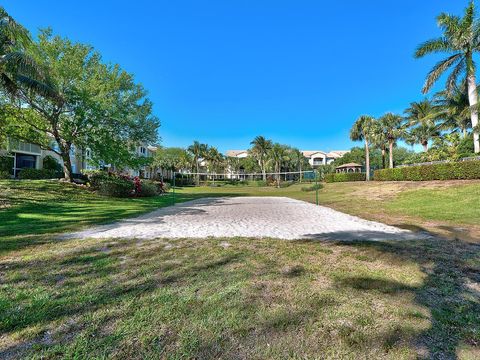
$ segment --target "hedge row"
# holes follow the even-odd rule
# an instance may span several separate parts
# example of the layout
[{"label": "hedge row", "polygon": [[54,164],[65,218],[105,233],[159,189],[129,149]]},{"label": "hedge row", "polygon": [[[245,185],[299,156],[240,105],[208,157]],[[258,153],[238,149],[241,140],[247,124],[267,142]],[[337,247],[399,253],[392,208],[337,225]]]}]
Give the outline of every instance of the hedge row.
[{"label": "hedge row", "polygon": [[461,162],[454,162],[417,166],[378,170],[374,171],[374,180],[379,181],[417,181],[440,180],[457,180],[480,179],[480,161],[465,161]]},{"label": "hedge row", "polygon": [[325,174],[325,180],[327,183],[340,182],[361,181],[365,181],[366,179],[366,174],[357,172],[356,173],[352,172],[348,173],[335,173]]},{"label": "hedge row", "polygon": [[18,174],[19,179],[51,179],[60,178],[64,175],[63,174],[54,170],[44,169],[40,169],[27,168],[20,170]]}]

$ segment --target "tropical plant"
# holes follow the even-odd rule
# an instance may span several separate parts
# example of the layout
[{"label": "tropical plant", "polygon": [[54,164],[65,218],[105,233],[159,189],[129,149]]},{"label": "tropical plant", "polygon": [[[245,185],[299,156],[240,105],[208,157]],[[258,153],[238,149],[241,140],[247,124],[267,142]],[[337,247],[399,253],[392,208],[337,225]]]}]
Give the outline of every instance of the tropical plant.
[{"label": "tropical plant", "polygon": [[276,179],[277,187],[280,187],[280,175],[282,164],[287,158],[288,154],[285,146],[281,145],[282,144],[275,143],[270,149],[268,155],[270,160],[273,164],[274,168],[274,172],[276,173]]},{"label": "tropical plant", "polygon": [[[185,149],[174,147],[166,148],[160,147],[155,151],[152,162],[151,167],[155,169],[154,173],[156,173],[156,169],[168,170],[174,172],[189,167],[192,161],[189,159]],[[162,173],[162,179],[163,177],[163,171]]]},{"label": "tropical plant", "polygon": [[263,175],[263,180],[266,181],[266,168],[268,153],[272,149],[273,145],[271,140],[267,140],[264,136],[258,136],[250,143],[252,147],[250,151],[251,155],[256,159]]},{"label": "tropical plant", "polygon": [[200,181],[199,172],[199,168],[200,164],[199,163],[201,158],[205,157],[206,154],[208,149],[208,145],[207,144],[203,144],[198,141],[194,141],[192,145],[188,147],[187,151],[192,155],[192,159],[193,165],[196,171],[196,183],[198,187]]},{"label": "tropical plant", "polygon": [[378,130],[378,126],[376,124],[376,120],[372,116],[366,115],[361,115],[356,121],[353,125],[350,131],[350,139],[353,141],[364,141],[365,145],[365,158],[366,176],[366,180],[369,181],[370,179],[370,156],[369,149],[372,136]]},{"label": "tropical plant", "polygon": [[480,25],[476,15],[474,1],[471,0],[462,17],[442,13],[437,18],[437,22],[443,33],[441,37],[426,41],[417,48],[415,54],[415,58],[421,58],[428,54],[445,53],[450,56],[437,63],[429,73],[427,77],[422,92],[427,93],[441,76],[449,69],[452,69],[446,83],[446,90],[451,93],[457,85],[459,77],[465,75],[468,88],[468,96],[470,108],[470,115],[472,126],[474,129],[474,149],[475,153],[480,153],[480,144],[478,130],[478,112],[477,107],[478,97],[475,72],[476,66],[473,58],[474,54],[480,50]]},{"label": "tropical plant", "polygon": [[388,142],[389,154],[389,167],[393,169],[393,149],[396,142],[398,140],[405,136],[405,128],[404,119],[402,116],[392,113],[387,113],[380,118],[378,123],[380,129],[377,131],[382,131],[385,135]]},{"label": "tropical plant", "polygon": [[45,75],[44,71],[32,57],[27,54],[25,50],[34,48],[28,31],[11,17],[4,8],[0,6],[0,89],[12,96],[18,95],[18,87],[21,86],[47,96],[55,97],[57,94]]},{"label": "tropical plant", "polygon": [[404,135],[408,144],[421,144],[426,152],[428,148],[429,141],[435,137],[440,136],[440,130],[436,120],[442,115],[441,109],[428,99],[424,99],[423,101],[417,102],[412,102],[405,112],[407,123],[406,125],[411,129]]},{"label": "tropical plant", "polygon": [[221,164],[223,164],[224,159],[222,154],[220,153],[216,147],[209,147],[206,153],[205,154],[205,159],[207,162],[209,170],[209,172],[213,173],[213,183],[215,183],[215,175],[217,171],[218,171]]},{"label": "tropical plant", "polygon": [[375,128],[373,130],[372,128],[371,138],[371,142],[373,146],[381,151],[382,163],[382,168],[386,168],[386,153],[388,145],[388,140],[386,135],[378,124],[375,124]]},{"label": "tropical plant", "polygon": [[436,94],[434,99],[437,107],[441,112],[441,120],[440,129],[443,130],[460,131],[464,139],[467,136],[469,127],[471,128],[470,110],[467,87],[465,83],[463,86],[457,86],[450,92],[445,90]]},{"label": "tropical plant", "polygon": [[299,181],[301,184],[302,180],[302,171],[305,167],[306,159],[302,152],[299,149],[295,148],[290,148],[289,150],[289,154],[290,162],[294,165],[295,171],[299,171]]}]

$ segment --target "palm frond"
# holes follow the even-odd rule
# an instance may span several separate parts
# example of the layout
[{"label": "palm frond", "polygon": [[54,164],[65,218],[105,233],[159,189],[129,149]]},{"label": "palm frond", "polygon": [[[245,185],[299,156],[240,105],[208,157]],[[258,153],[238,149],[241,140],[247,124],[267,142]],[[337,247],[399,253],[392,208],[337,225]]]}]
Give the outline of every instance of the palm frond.
[{"label": "palm frond", "polygon": [[427,93],[435,83],[447,69],[456,63],[456,62],[461,60],[464,54],[457,53],[444,60],[438,62],[429,73],[425,82],[424,86],[422,90],[423,93]]},{"label": "palm frond", "polygon": [[460,61],[454,68],[448,77],[446,83],[446,89],[448,93],[452,93],[457,87],[458,82],[458,78],[460,75],[465,73],[466,69],[466,65],[465,61]]},{"label": "palm frond", "polygon": [[433,39],[426,41],[418,46],[415,52],[414,57],[416,58],[420,58],[424,56],[429,54],[443,52],[447,52],[452,50],[451,44],[449,42],[447,38],[441,37],[442,38]]}]

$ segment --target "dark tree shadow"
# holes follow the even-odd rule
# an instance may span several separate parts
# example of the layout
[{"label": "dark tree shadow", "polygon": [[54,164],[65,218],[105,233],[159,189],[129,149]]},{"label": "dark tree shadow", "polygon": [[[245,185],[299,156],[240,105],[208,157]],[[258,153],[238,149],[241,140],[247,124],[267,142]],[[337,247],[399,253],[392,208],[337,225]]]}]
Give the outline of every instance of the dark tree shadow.
[{"label": "dark tree shadow", "polygon": [[388,281],[367,277],[358,277],[354,275],[339,281],[338,285],[368,291],[377,291],[383,293],[393,294],[406,291],[414,293],[416,303],[429,309],[431,316],[431,327],[420,335],[416,341],[429,352],[428,357],[438,359],[456,359],[459,346],[465,344],[475,347],[480,346],[480,244],[458,240],[449,240],[433,236],[420,240],[386,241],[364,241],[371,233],[356,233],[354,237],[361,241],[334,241],[331,239],[345,239],[345,232],[338,233],[320,234],[311,240],[298,240],[302,241],[329,241],[341,246],[346,246],[378,251],[391,257],[392,261],[412,261],[418,264],[421,270],[426,276],[423,285],[416,287],[410,287],[394,281]]}]

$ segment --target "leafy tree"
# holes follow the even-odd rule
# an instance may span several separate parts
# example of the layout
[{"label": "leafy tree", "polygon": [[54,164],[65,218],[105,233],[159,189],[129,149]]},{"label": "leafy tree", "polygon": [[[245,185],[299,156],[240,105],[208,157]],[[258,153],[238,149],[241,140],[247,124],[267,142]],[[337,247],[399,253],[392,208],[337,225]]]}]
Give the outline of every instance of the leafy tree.
[{"label": "leafy tree", "polygon": [[139,167],[147,160],[137,155],[133,150],[142,143],[156,143],[159,121],[152,114],[152,103],[145,97],[146,93],[142,86],[135,83],[132,75],[122,70],[119,66],[102,63],[100,54],[94,51],[91,46],[72,42],[67,39],[52,35],[51,30],[42,30],[39,35],[37,50],[32,55],[37,62],[44,61],[48,66],[48,75],[59,95],[58,99],[42,96],[23,87],[19,88],[21,102],[17,103],[15,108],[10,109],[10,114],[15,120],[15,126],[11,128],[11,136],[40,146],[56,153],[62,158],[64,175],[67,180],[73,181],[71,160],[70,156],[73,150],[90,149],[91,161],[98,164],[102,162],[119,167],[126,166]]},{"label": "leafy tree", "polygon": [[186,168],[190,166],[191,160],[188,155],[185,149],[180,148],[176,147],[172,147],[168,148],[161,147],[157,149],[154,155],[152,163],[152,167],[157,168],[164,170],[175,171],[179,171]]},{"label": "leafy tree", "polygon": [[199,162],[201,158],[205,157],[208,150],[208,146],[207,144],[203,144],[197,141],[195,141],[192,145],[188,147],[187,151],[192,155],[192,159],[193,165],[196,171],[196,183],[198,187],[200,181],[199,172]]},{"label": "leafy tree", "polygon": [[422,144],[424,152],[428,151],[428,145],[430,140],[436,137],[440,136],[440,132],[437,126],[432,124],[424,123],[426,124],[421,124],[415,127],[410,129],[405,135],[405,139],[408,144]]},{"label": "leafy tree", "polygon": [[299,171],[299,181],[302,182],[302,171],[306,168],[306,164],[308,164],[308,161],[300,150],[296,148],[290,148],[289,151],[289,156],[290,162],[293,166],[294,171]]},{"label": "leafy tree", "polygon": [[[469,104],[471,108],[470,115],[472,126],[476,130],[478,123],[478,112],[477,107],[478,97],[475,72],[476,66],[473,58],[474,54],[480,50],[480,25],[476,15],[474,1],[471,0],[462,17],[450,15],[445,13],[440,14],[437,18],[438,25],[442,29],[443,33],[440,38],[429,40],[420,45],[415,52],[415,57],[419,58],[428,54],[443,53],[449,54],[447,58],[437,63],[429,73],[422,91],[426,94],[441,76],[449,69],[452,69],[447,79],[446,88],[448,92],[452,92],[458,82],[459,76],[466,75],[467,80]],[[475,153],[480,153],[480,144],[478,130],[474,131],[474,149]]]},{"label": "leafy tree", "polygon": [[379,119],[380,131],[384,133],[388,142],[389,150],[389,167],[393,169],[393,149],[396,141],[405,136],[405,130],[404,119],[399,115],[391,113],[387,113]]},{"label": "leafy tree", "polygon": [[252,146],[250,152],[257,161],[260,167],[261,171],[263,175],[263,180],[266,181],[266,170],[267,158],[270,150],[272,149],[273,145],[271,140],[267,140],[264,136],[258,136],[250,143]]},{"label": "leafy tree", "polygon": [[365,141],[365,158],[366,176],[366,180],[369,181],[370,179],[370,156],[369,151],[370,143],[374,133],[376,126],[376,122],[374,118],[368,115],[361,115],[356,121],[353,125],[350,131],[350,136],[351,140],[356,141]]}]

